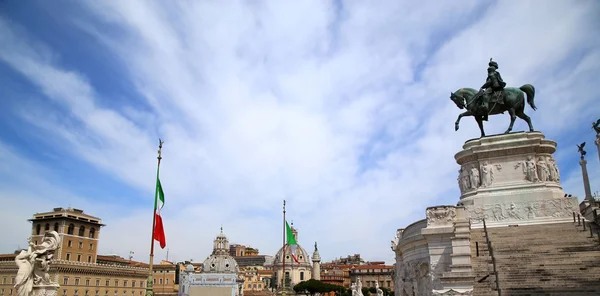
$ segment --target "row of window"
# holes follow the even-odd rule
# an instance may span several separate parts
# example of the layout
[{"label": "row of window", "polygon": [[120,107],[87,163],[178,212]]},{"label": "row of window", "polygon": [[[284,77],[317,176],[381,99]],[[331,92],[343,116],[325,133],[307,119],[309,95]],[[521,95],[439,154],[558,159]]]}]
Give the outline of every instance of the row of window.
[{"label": "row of window", "polygon": [[[93,255],[88,255],[87,262],[89,263],[93,263],[92,256]],[[77,260],[75,261],[81,262],[82,260],[82,254],[77,254]],[[71,253],[66,253],[66,258],[64,258],[68,261],[71,260]]]},{"label": "row of window", "polygon": [[[6,284],[7,282],[7,277],[3,277],[2,280],[2,284]],[[16,279],[14,278],[16,277],[11,277],[11,284],[15,284]]]},{"label": "row of window", "polygon": [[[83,249],[83,242],[80,241],[78,244],[78,248],[81,249]],[[70,248],[72,247],[72,240],[68,240],[67,246]],[[89,250],[93,250],[94,249],[94,245],[95,244],[91,243],[89,245]]]},{"label": "row of window", "polygon": [[[64,276],[66,277],[63,277],[63,285],[69,285],[69,277]],[[75,278],[74,281],[74,285],[77,286],[80,284],[80,278]],[[127,280],[123,280],[123,286],[121,287],[128,287],[129,283],[129,281]],[[95,283],[96,286],[100,286],[101,279],[97,279],[96,278]],[[85,286],[90,286],[90,279],[85,279]],[[114,287],[119,287],[119,280],[114,280]],[[136,287],[136,281],[132,280],[131,283],[131,287],[134,288]],[[139,282],[139,287],[143,288],[144,286],[144,281],[142,280],[140,281]],[[110,286],[110,280],[106,280],[105,282],[105,286]]]},{"label": "row of window", "polygon": [[258,284],[254,283],[255,284],[247,284],[247,289],[262,289],[262,284]]},{"label": "row of window", "polygon": [[[86,296],[90,296],[90,292],[89,290],[85,290],[83,295]],[[63,295],[61,296],[67,296],[67,290],[63,289],[61,294]],[[75,296],[79,296],[79,290],[74,290],[73,295]],[[99,290],[95,290],[94,294],[95,296],[99,296],[100,295],[100,291]],[[108,296],[110,291],[106,290],[104,292],[104,296]],[[128,294],[126,290],[122,292],[122,296],[127,296]],[[119,294],[117,290],[115,290],[113,295],[115,296],[119,296]],[[135,296],[135,291],[131,291],[131,296]],[[139,295],[143,295],[144,291],[138,291]]]},{"label": "row of window", "polygon": [[[304,279],[304,273],[302,270],[300,273],[300,280],[303,281]],[[286,271],[286,278],[289,278],[290,277],[289,272]]]},{"label": "row of window", "polygon": [[[390,288],[391,286],[391,281],[389,280],[387,281],[379,281],[380,288],[381,287],[385,287]],[[365,283],[367,288],[374,287],[376,286],[376,281],[366,281]],[[385,282],[385,286],[384,284]]]},{"label": "row of window", "polygon": [[[169,284],[168,278],[165,278],[164,280],[164,284],[167,285]],[[163,279],[161,278],[159,278],[158,284],[162,285],[163,283]],[[157,280],[155,277],[153,280],[153,284],[157,284]]]},{"label": "row of window", "polygon": [[[72,223],[68,226],[67,230],[67,234],[72,235],[74,234],[75,225]],[[91,227],[88,233],[88,237],[91,238],[95,238],[96,229],[93,227]],[[79,226],[78,236],[85,237],[85,226]],[[41,224],[37,224],[36,227],[36,234],[39,235],[41,234]],[[59,232],[59,224],[57,221],[54,225],[53,230],[57,232]],[[51,224],[47,223],[43,226],[45,231],[49,231],[50,229],[50,225]]]},{"label": "row of window", "polygon": [[392,269],[355,269],[350,272],[354,273],[388,273],[392,271]]}]

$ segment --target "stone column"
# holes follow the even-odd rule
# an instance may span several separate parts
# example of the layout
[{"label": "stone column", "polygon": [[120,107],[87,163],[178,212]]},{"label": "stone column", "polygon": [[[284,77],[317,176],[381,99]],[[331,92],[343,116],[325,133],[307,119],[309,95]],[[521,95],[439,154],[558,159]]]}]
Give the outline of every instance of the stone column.
[{"label": "stone column", "polygon": [[591,188],[590,187],[588,174],[586,165],[587,161],[582,157],[579,163],[581,164],[583,180],[585,192],[585,200],[592,200]]},{"label": "stone column", "polygon": [[596,143],[596,147],[598,147],[598,158],[600,161],[600,134],[597,134],[596,137],[596,141],[593,142]]}]

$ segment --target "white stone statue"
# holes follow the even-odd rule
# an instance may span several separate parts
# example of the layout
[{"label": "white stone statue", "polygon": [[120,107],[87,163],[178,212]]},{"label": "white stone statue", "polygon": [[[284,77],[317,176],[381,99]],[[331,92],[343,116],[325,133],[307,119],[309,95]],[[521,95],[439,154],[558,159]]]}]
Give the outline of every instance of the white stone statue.
[{"label": "white stone statue", "polygon": [[470,187],[469,173],[468,170],[463,167],[461,167],[461,169],[459,171],[458,181],[459,183],[459,187],[462,193],[470,189],[471,185]]},{"label": "white stone statue", "polygon": [[[28,238],[29,245],[27,250],[23,250],[15,258],[15,262],[18,268],[14,286],[17,291],[17,296],[32,296],[34,287],[44,287],[44,292],[38,294],[44,295],[48,292],[48,294],[56,293],[56,289],[60,286],[56,283],[51,281],[48,273],[50,261],[51,261],[57,248],[60,246],[61,240],[59,234],[55,231],[46,231],[42,243],[38,245],[34,245]],[[45,289],[50,286],[55,287],[54,291],[46,291]]]},{"label": "white stone statue", "polygon": [[484,187],[490,187],[494,179],[494,174],[492,165],[489,164],[488,161],[484,161],[481,167],[481,186]]},{"label": "white stone statue", "polygon": [[379,288],[379,284],[377,280],[375,283],[375,285],[376,295],[379,296],[383,296],[383,291]]},{"label": "white stone statue", "polygon": [[539,157],[538,160],[537,165],[538,177],[539,181],[549,181],[549,178],[550,176],[547,164],[544,159],[543,157]]},{"label": "white stone statue", "polygon": [[358,277],[357,280],[356,288],[357,292],[357,296],[364,296],[362,292],[362,282],[360,277]]},{"label": "white stone statue", "polygon": [[480,181],[479,171],[477,167],[475,166],[473,166],[470,170],[470,188],[475,189],[476,189],[479,187]]},{"label": "white stone statue", "polygon": [[558,182],[560,181],[560,173],[557,165],[555,160],[551,157],[548,157],[547,163],[550,174],[551,181]]},{"label": "white stone statue", "polygon": [[551,157],[547,157],[546,161],[546,165],[548,172],[548,181],[556,182],[558,178],[557,179],[557,174],[552,163],[552,159]]},{"label": "white stone statue", "polygon": [[532,182],[536,182],[539,181],[538,175],[537,173],[535,159],[534,161],[533,156],[528,156],[524,166],[523,167],[526,179]]}]

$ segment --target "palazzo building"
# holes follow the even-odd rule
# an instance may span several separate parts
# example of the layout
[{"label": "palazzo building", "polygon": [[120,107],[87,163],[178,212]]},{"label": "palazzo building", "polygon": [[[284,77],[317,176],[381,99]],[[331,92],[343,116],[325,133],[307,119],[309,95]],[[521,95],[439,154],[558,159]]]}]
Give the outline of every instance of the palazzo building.
[{"label": "palazzo building", "polygon": [[[32,224],[30,240],[36,244],[40,243],[46,231],[56,231],[61,238],[62,243],[56,251],[56,256],[50,266],[50,274],[60,286],[57,296],[145,296],[146,281],[149,270],[149,264],[128,260],[116,255],[101,255],[97,253],[101,229],[104,225],[100,218],[92,216],[79,209],[67,208],[54,208],[51,212],[37,213],[29,220]],[[177,294],[177,286],[175,282],[176,265],[169,262],[164,261],[154,265],[154,282],[153,289],[156,295],[173,296]],[[0,296],[12,296],[17,294],[14,285],[18,269],[15,263],[15,258],[20,250],[12,254],[0,254]]]},{"label": "palazzo building", "polygon": [[[56,259],[51,262],[50,274],[60,286],[57,296],[141,296],[145,294],[145,284],[148,273],[147,265],[143,267],[137,267],[119,257],[102,256],[97,254],[97,250],[101,228],[105,226],[99,218],[89,215],[78,209],[68,208],[54,208],[52,212],[38,213],[28,220],[32,223],[31,240],[36,244],[40,243],[46,231],[57,231],[63,241],[56,252]],[[13,254],[0,255],[0,296],[7,296],[16,295],[16,291],[13,287],[18,269],[14,261],[18,251]]]}]

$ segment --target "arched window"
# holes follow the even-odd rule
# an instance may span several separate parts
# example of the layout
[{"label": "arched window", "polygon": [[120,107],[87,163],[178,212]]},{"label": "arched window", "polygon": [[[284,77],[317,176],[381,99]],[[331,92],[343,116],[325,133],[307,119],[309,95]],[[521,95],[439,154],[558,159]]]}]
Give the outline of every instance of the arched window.
[{"label": "arched window", "polygon": [[42,225],[38,224],[36,226],[36,234],[39,235],[40,235],[41,230],[41,226]]},{"label": "arched window", "polygon": [[54,226],[54,231],[59,232],[59,223],[55,223]]},{"label": "arched window", "polygon": [[95,228],[92,227],[89,232],[89,238],[95,238]]},{"label": "arched window", "polygon": [[85,228],[84,226],[80,226],[79,229],[79,236],[84,236],[85,232]]},{"label": "arched window", "polygon": [[74,233],[74,224],[69,224],[68,228],[68,232],[67,233],[71,235],[75,234]]},{"label": "arched window", "polygon": [[49,231],[50,229],[50,224],[48,223],[46,223],[44,229],[45,231]]}]

